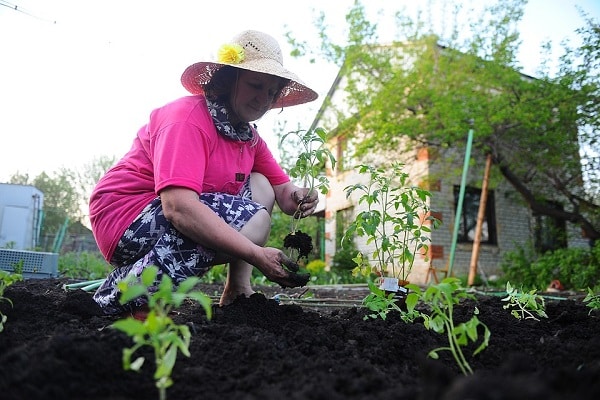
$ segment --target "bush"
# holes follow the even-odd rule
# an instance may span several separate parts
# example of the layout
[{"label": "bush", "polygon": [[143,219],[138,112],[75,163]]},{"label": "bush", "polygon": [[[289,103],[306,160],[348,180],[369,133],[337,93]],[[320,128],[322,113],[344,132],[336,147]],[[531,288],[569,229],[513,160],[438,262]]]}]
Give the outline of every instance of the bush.
[{"label": "bush", "polygon": [[112,271],[113,267],[105,261],[102,255],[98,252],[70,252],[59,256],[58,265],[58,270],[60,275],[67,278],[73,279],[92,280],[104,278]]},{"label": "bush", "polygon": [[212,267],[203,275],[200,278],[200,282],[207,284],[224,283],[226,280],[228,264],[220,264]]},{"label": "bush", "polygon": [[528,290],[535,289],[545,291],[552,280],[558,279],[566,289],[581,290],[588,288],[600,289],[600,241],[592,249],[576,248],[559,249],[539,255],[535,254],[531,245],[520,247],[515,251],[506,254],[501,265],[505,275],[505,279],[514,283],[518,283]]},{"label": "bush", "polygon": [[305,268],[312,275],[322,275],[325,271],[326,264],[323,260],[317,259],[318,260],[313,260],[308,263]]},{"label": "bush", "polygon": [[351,271],[357,266],[356,262],[352,259],[356,257],[358,251],[356,247],[353,242],[348,242],[345,246],[341,247],[335,254],[332,260],[332,270],[336,272]]}]

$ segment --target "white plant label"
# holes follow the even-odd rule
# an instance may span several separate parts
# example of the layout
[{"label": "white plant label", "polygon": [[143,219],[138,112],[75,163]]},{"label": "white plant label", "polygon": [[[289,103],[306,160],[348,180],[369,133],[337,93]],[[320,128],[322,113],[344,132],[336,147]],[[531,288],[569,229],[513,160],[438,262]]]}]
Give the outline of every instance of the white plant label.
[{"label": "white plant label", "polygon": [[396,292],[399,290],[398,279],[389,277],[383,277],[385,278],[381,278],[381,280],[380,289],[392,292]]}]

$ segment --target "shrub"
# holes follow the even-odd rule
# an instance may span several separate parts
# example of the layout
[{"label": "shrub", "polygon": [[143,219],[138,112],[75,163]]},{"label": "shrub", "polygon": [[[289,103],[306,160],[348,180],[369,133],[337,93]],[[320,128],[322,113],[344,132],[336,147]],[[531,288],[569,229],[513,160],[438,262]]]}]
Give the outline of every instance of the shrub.
[{"label": "shrub", "polygon": [[357,265],[353,259],[357,256],[358,251],[353,241],[347,241],[344,246],[341,246],[335,254],[332,260],[332,264],[331,269],[337,272],[352,271]]},{"label": "shrub", "polygon": [[305,268],[312,275],[322,275],[325,271],[325,269],[326,265],[324,261],[319,259],[320,260],[313,260],[308,263]]},{"label": "shrub", "polygon": [[587,288],[600,288],[600,243],[597,243],[593,249],[575,248],[560,249],[540,255],[536,255],[531,246],[519,247],[516,251],[507,253],[504,258],[501,265],[505,275],[505,280],[517,282],[525,288],[532,289],[545,290],[552,280],[558,279],[566,289],[583,290]]},{"label": "shrub", "polygon": [[60,275],[67,278],[89,280],[100,279],[106,277],[113,268],[110,264],[107,263],[99,252],[69,252],[59,257],[58,268]]}]

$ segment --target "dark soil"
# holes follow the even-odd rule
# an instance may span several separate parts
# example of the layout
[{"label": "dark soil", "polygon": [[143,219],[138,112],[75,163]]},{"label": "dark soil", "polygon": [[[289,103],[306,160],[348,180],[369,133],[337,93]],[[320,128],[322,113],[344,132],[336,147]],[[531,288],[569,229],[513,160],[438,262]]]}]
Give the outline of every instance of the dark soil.
[{"label": "dark soil", "polygon": [[[224,308],[215,307],[214,318],[208,322],[198,304],[187,303],[173,317],[177,323],[188,324],[193,332],[189,358],[179,355],[173,374],[174,384],[167,392],[169,399],[327,399],[491,399],[600,399],[600,314],[588,315],[589,310],[581,300],[547,300],[547,320],[516,320],[506,309],[498,296],[478,296],[479,317],[492,331],[489,347],[477,356],[466,353],[475,374],[465,378],[447,352],[438,360],[426,358],[429,350],[444,345],[446,338],[424,328],[422,324],[406,324],[393,314],[385,320],[363,320],[366,310],[356,306],[366,293],[362,290],[310,289],[316,296],[339,300],[327,306],[289,300],[303,290],[265,287],[262,293],[241,299]],[[158,399],[152,375],[154,371],[151,349],[139,350],[148,360],[141,373],[122,370],[122,348],[132,345],[128,337],[110,327],[115,318],[101,315],[90,294],[79,290],[64,292],[61,279],[33,279],[11,285],[4,293],[15,305],[1,302],[0,310],[8,316],[4,332],[0,332],[0,396],[3,400],[70,399]],[[471,317],[475,304],[471,302],[457,307],[454,317],[460,321]],[[220,286],[201,286],[208,295],[218,295]],[[279,292],[280,303],[270,299]]]}]

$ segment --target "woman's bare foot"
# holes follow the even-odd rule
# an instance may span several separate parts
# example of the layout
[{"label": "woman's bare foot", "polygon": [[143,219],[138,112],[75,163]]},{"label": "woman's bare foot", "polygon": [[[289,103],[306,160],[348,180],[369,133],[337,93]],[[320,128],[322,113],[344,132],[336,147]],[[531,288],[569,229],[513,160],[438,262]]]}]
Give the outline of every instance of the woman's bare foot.
[{"label": "woman's bare foot", "polygon": [[220,298],[219,306],[223,307],[232,303],[240,296],[245,295],[243,296],[249,297],[256,292],[250,288],[238,289],[232,289],[225,287],[222,294]]}]

